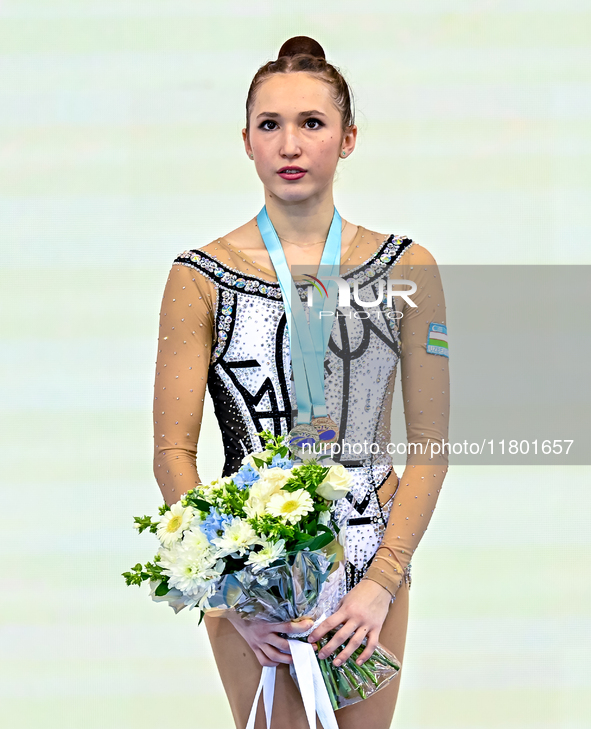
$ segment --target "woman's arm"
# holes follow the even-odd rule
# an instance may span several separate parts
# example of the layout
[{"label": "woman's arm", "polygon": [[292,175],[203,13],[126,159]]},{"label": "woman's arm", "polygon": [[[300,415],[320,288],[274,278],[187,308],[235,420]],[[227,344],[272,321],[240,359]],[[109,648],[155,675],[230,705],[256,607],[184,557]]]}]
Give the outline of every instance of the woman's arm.
[{"label": "woman's arm", "polygon": [[214,343],[214,317],[216,294],[215,286],[199,272],[181,264],[174,264],[171,269],[162,300],[155,381],[153,419],[154,425],[154,474],[165,501],[170,504],[179,500],[181,496],[200,482],[196,467],[197,444],[201,426],[212,344]]},{"label": "woman's arm", "polygon": [[[408,448],[406,464],[391,510],[388,526],[382,542],[364,578],[380,583],[394,597],[403,579],[403,574],[426,530],[434,510],[448,467],[448,453],[440,448],[442,440],[448,440],[450,389],[447,349],[436,342],[447,342],[447,329],[445,300],[438,267],[432,255],[423,247],[415,244],[409,248],[395,270],[400,269],[400,277],[417,283],[417,292],[409,298],[418,305],[415,309],[405,303],[401,323],[401,380]],[[432,324],[441,325],[445,332],[433,331]]]},{"label": "woman's arm", "polygon": [[[345,661],[367,636],[367,645],[358,662],[366,661],[374,651],[391,602],[403,580],[403,575],[428,525],[436,504],[448,466],[447,453],[435,453],[442,439],[448,439],[449,401],[449,381],[448,358],[444,349],[437,349],[434,331],[429,339],[431,323],[442,325],[446,331],[445,302],[438,268],[434,259],[425,248],[415,244],[407,250],[394,270],[394,275],[417,283],[417,292],[411,296],[416,308],[405,303],[400,327],[401,345],[401,379],[409,454],[382,542],[364,578],[345,597],[339,610],[312,633],[309,639],[314,642],[339,624],[343,626],[321,652],[320,657],[328,655],[350,638],[337,660]],[[386,493],[389,485],[394,492],[395,484],[386,483],[381,487]],[[401,307],[402,299],[397,298],[397,309]]]},{"label": "woman's arm", "polygon": [[[199,272],[181,264],[174,264],[165,287],[160,316],[160,327],[154,397],[154,473],[165,500],[170,505],[200,482],[196,466],[197,444],[202,422],[203,407],[212,348],[215,335],[214,317],[216,297],[215,286]],[[276,624],[259,621],[247,621],[229,611],[223,616],[228,617],[248,643],[263,666],[274,666],[292,661],[288,643],[282,633],[308,629],[313,622]]]}]

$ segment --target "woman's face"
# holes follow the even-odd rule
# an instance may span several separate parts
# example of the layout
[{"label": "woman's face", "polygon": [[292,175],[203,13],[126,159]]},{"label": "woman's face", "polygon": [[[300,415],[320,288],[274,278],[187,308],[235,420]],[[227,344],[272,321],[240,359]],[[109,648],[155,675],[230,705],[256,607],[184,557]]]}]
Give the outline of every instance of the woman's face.
[{"label": "woman's face", "polygon": [[273,75],[265,80],[258,89],[250,116],[250,128],[248,136],[243,129],[243,136],[247,153],[252,153],[258,175],[269,192],[287,202],[297,202],[320,194],[332,185],[336,166],[344,148],[347,157],[354,148],[357,129],[353,127],[347,133],[343,133],[341,116],[332,98],[328,84],[304,72]]}]

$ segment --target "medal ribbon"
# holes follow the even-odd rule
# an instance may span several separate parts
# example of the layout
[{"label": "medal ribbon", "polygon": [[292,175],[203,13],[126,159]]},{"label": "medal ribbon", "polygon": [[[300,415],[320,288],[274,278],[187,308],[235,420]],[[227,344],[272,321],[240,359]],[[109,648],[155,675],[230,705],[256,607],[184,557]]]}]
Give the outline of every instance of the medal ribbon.
[{"label": "medal ribbon", "polygon": [[[277,234],[264,206],[257,217],[258,227],[276,272],[282,293],[287,318],[298,411],[298,423],[311,423],[311,409],[316,417],[327,415],[324,390],[324,359],[333,323],[333,316],[320,316],[321,311],[336,313],[337,287],[335,281],[327,281],[328,296],[319,304],[316,300],[309,308],[309,324]],[[335,207],[333,217],[319,267],[318,274],[338,276],[340,272],[341,242],[341,218]]]}]

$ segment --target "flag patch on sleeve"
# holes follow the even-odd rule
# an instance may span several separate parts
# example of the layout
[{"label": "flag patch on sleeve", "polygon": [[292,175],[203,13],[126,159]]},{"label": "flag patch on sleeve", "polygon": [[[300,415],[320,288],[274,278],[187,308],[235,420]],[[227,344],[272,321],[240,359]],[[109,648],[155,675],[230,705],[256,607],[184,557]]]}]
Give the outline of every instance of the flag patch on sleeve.
[{"label": "flag patch on sleeve", "polygon": [[442,355],[448,357],[448,338],[446,325],[431,322],[429,326],[428,339],[426,349],[427,353]]}]

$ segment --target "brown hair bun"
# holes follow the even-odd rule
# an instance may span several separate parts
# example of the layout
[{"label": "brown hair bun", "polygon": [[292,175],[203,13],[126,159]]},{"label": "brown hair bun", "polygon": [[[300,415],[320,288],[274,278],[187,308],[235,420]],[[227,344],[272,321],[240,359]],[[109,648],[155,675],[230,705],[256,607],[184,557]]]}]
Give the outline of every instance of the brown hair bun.
[{"label": "brown hair bun", "polygon": [[322,47],[318,42],[311,38],[306,36],[297,36],[289,39],[283,44],[278,53],[278,58],[285,56],[289,57],[299,54],[304,54],[319,58],[326,59],[325,53]]},{"label": "brown hair bun", "polygon": [[249,132],[250,115],[258,89],[264,80],[275,74],[302,72],[308,73],[328,84],[334,101],[341,115],[343,132],[355,124],[353,96],[348,84],[338,69],[327,61],[322,46],[312,38],[305,36],[297,36],[291,38],[284,43],[280,49],[278,58],[274,61],[269,61],[259,68],[251,82],[246,101],[246,131]]}]

